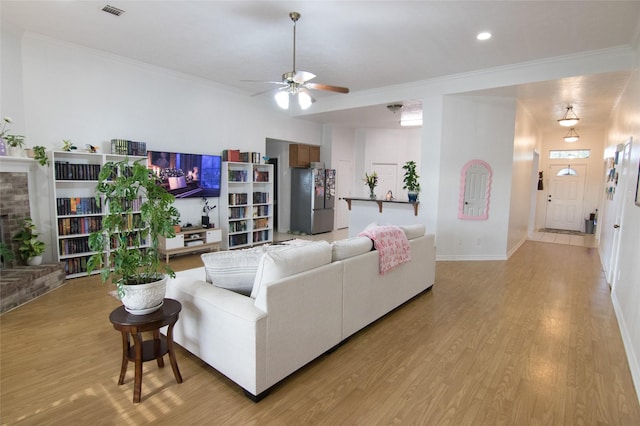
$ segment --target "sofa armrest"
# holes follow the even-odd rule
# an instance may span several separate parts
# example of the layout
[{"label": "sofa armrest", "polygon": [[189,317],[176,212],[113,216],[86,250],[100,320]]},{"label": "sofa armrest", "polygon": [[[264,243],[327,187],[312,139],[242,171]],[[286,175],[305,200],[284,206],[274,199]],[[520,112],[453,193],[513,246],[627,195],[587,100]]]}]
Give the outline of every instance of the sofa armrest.
[{"label": "sofa armrest", "polygon": [[167,281],[167,297],[180,301],[183,308],[174,329],[174,341],[241,386],[252,394],[256,395],[266,388],[266,376],[265,371],[267,314],[255,306],[253,299],[212,285],[206,282],[186,276],[181,276]]}]

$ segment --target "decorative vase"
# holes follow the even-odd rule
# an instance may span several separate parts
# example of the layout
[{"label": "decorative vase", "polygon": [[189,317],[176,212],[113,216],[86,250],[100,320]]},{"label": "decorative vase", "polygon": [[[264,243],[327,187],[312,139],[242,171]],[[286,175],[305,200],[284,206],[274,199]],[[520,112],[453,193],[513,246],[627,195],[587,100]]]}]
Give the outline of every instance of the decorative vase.
[{"label": "decorative vase", "polygon": [[42,256],[35,256],[28,258],[27,263],[28,266],[37,266],[41,264],[42,262]]},{"label": "decorative vase", "polygon": [[202,227],[204,228],[208,228],[209,226],[209,217],[204,215],[201,217]]},{"label": "decorative vase", "polygon": [[123,285],[125,294],[121,300],[127,312],[136,315],[144,315],[155,311],[162,306],[166,291],[167,275],[160,280],[152,283],[133,285]]},{"label": "decorative vase", "polygon": [[374,192],[375,187],[371,186],[373,187],[368,188],[370,189],[369,198],[372,199],[376,199],[376,194]]},{"label": "decorative vase", "polygon": [[7,147],[5,143],[3,138],[0,137],[0,156],[6,156],[7,154]]}]

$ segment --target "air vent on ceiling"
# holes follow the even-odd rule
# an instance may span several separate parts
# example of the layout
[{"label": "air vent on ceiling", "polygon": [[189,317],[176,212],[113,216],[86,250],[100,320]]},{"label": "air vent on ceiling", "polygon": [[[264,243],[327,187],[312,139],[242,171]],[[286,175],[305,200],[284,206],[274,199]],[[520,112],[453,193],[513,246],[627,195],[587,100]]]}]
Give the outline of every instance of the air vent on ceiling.
[{"label": "air vent on ceiling", "polygon": [[113,15],[118,16],[122,15],[125,11],[123,10],[110,5],[105,5],[101,10],[105,12],[109,13]]}]

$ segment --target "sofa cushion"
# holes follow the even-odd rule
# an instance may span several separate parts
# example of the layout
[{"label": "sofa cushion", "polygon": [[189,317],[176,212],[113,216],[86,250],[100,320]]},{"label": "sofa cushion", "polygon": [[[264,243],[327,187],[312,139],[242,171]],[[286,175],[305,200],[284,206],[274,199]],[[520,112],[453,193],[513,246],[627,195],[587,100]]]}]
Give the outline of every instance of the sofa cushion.
[{"label": "sofa cushion", "polygon": [[296,274],[322,266],[331,263],[331,247],[327,241],[318,241],[308,245],[288,247],[278,251],[272,251],[265,254],[261,258],[256,273],[252,291],[250,297],[255,298],[261,287],[282,278]]},{"label": "sofa cushion", "polygon": [[408,240],[410,240],[424,236],[426,229],[424,224],[416,224],[412,225],[399,226],[405,233]]},{"label": "sofa cushion", "polygon": [[223,251],[202,254],[201,258],[203,262],[206,275],[206,281],[218,287],[224,288],[248,296],[251,292],[260,259],[264,253],[271,251],[284,249],[282,246],[268,246],[266,245],[243,250]]},{"label": "sofa cushion", "polygon": [[373,241],[366,237],[355,237],[336,241],[331,244],[332,252],[332,261],[337,261],[342,260],[362,254],[371,251],[373,245]]}]

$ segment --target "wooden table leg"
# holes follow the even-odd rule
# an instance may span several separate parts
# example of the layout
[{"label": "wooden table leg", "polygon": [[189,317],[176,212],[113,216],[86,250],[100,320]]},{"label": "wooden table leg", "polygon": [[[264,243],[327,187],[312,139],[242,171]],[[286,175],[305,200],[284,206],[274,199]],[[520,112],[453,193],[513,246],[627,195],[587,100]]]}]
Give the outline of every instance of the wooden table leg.
[{"label": "wooden table leg", "polygon": [[141,333],[133,333],[133,337],[135,350],[135,377],[134,386],[133,403],[139,403],[141,399],[142,370],[143,360],[142,362],[143,351]]},{"label": "wooden table leg", "polygon": [[125,377],[128,364],[128,357],[129,343],[128,332],[122,331],[121,333],[123,342],[122,347],[123,345],[123,353],[121,369],[119,378],[118,385],[123,385]]},{"label": "wooden table leg", "polygon": [[174,348],[173,337],[172,333],[175,322],[169,325],[166,336],[168,353],[169,353],[169,357],[173,372],[176,379],[177,383],[182,383],[183,380],[180,373],[175,355]]},{"label": "wooden table leg", "polygon": [[160,334],[158,329],[157,329],[153,331],[154,347],[154,354],[156,358],[157,364],[160,368],[164,367],[163,355],[161,353],[161,341]]}]

